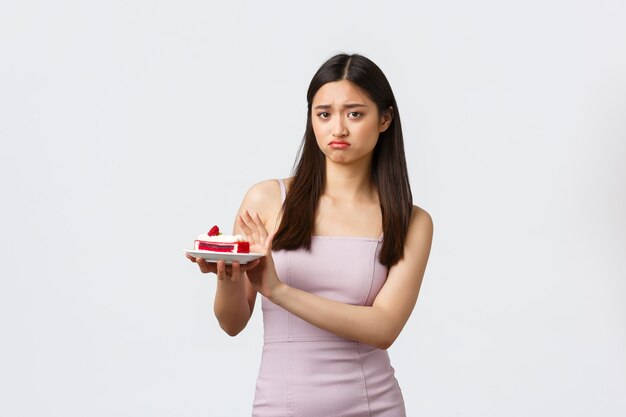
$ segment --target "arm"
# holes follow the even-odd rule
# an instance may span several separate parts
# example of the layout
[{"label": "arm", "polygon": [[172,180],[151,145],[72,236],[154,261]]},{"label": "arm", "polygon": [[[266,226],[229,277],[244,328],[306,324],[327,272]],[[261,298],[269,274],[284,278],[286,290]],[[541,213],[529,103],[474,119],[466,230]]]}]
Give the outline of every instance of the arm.
[{"label": "arm", "polygon": [[249,275],[255,288],[273,302],[306,321],[316,326],[340,336],[374,346],[381,349],[386,349],[395,341],[408,319],[415,305],[430,252],[433,230],[432,220],[429,213],[414,207],[405,245],[403,258],[390,269],[387,280],[371,306],[356,306],[334,301],[288,286],[278,280],[266,279],[259,281],[257,275],[264,263],[272,262],[268,256],[259,267],[250,271]]},{"label": "arm", "polygon": [[[253,268],[258,264],[258,260],[242,266],[235,262],[232,266],[227,265],[222,261],[215,263],[206,262],[200,258],[189,258],[194,262],[196,262],[203,273],[215,273],[218,279],[214,303],[214,313],[222,329],[231,336],[235,336],[244,329],[250,318],[254,308],[257,293],[246,277],[246,270]],[[275,218],[272,213],[277,213],[280,208],[280,191],[275,181],[265,181],[251,187],[245,195],[238,212],[237,218],[248,211],[261,213],[257,220],[272,230],[274,226],[272,221],[267,220]],[[265,248],[251,241],[251,250],[255,252],[262,252]],[[236,220],[233,230],[235,234],[244,234]]]},{"label": "arm", "polygon": [[[225,273],[226,265],[222,262],[218,262],[217,269],[218,280],[214,303],[214,313],[218,321],[221,328],[230,336],[235,336],[243,330],[247,324],[251,316],[255,304],[256,292],[245,278],[245,271],[240,270],[234,265],[231,271]],[[219,279],[220,275],[229,275],[224,279]]]}]

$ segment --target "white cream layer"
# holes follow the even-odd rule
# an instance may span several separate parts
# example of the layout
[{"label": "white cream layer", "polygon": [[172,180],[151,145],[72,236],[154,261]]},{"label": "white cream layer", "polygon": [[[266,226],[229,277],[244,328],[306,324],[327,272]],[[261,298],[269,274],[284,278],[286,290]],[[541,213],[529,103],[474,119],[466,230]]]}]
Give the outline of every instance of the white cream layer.
[{"label": "white cream layer", "polygon": [[240,235],[226,235],[210,236],[207,234],[202,234],[198,236],[197,240],[215,242],[238,242],[245,241],[244,237]]}]

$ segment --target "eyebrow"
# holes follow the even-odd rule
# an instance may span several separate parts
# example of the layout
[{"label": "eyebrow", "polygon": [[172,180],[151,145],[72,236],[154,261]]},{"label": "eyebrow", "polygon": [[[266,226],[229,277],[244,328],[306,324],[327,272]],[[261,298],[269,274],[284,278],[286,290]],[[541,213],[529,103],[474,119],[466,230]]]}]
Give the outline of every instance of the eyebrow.
[{"label": "eyebrow", "polygon": [[[367,105],[359,103],[347,103],[342,106],[342,108],[347,109],[349,109],[361,107],[367,107]],[[327,104],[322,104],[314,107],[316,108],[314,109],[331,109],[333,105]]]}]

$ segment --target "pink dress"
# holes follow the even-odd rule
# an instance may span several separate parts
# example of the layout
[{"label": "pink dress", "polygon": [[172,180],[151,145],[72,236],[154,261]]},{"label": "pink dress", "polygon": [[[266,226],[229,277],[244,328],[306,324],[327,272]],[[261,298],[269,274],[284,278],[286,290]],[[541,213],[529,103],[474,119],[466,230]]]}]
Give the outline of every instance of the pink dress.
[{"label": "pink dress", "polygon": [[[386,351],[338,336],[314,326],[281,308],[263,297],[264,344],[253,409],[252,417],[402,417],[406,416],[403,398]],[[355,237],[329,237],[313,236],[310,252],[303,250],[272,252],[278,275],[286,284],[330,299],[350,304],[370,306],[386,280],[388,269],[377,261],[382,239]],[[284,184],[280,182],[284,200]]]}]

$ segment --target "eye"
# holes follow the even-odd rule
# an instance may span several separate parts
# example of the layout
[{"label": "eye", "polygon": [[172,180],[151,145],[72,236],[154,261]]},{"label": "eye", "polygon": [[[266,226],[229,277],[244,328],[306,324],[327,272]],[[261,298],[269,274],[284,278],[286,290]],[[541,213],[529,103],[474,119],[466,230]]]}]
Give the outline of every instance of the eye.
[{"label": "eye", "polygon": [[318,112],[318,117],[322,119],[326,119],[330,118],[330,113],[326,112],[320,112],[319,114]]},{"label": "eye", "polygon": [[349,114],[348,112],[348,117],[351,118],[358,118],[362,116],[363,115],[359,112],[350,112]]}]

